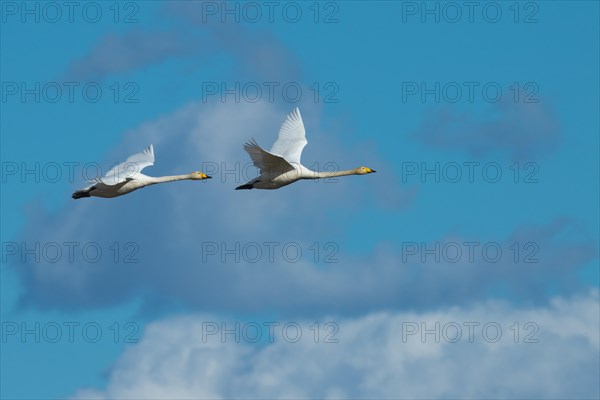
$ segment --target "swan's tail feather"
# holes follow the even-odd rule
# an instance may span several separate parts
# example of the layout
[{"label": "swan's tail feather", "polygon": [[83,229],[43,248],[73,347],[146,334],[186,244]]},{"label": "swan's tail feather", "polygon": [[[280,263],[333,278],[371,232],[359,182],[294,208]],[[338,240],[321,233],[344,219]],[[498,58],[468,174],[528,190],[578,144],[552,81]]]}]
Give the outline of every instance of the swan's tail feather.
[{"label": "swan's tail feather", "polygon": [[72,194],[72,198],[75,199],[83,198],[92,196],[91,195],[89,190],[78,190]]}]

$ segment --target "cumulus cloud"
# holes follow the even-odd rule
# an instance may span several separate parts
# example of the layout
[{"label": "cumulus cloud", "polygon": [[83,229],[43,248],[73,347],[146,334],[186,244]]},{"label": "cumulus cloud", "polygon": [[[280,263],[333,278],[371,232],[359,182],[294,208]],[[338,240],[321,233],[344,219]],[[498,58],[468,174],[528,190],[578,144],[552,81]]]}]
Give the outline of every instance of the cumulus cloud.
[{"label": "cumulus cloud", "polygon": [[[405,398],[410,399],[433,398],[536,398],[591,399],[600,396],[599,381],[599,297],[596,289],[584,295],[567,298],[554,298],[548,306],[535,308],[516,308],[504,302],[485,302],[469,307],[446,307],[426,313],[400,312],[375,312],[358,318],[334,320],[338,330],[327,341],[314,335],[314,320],[293,321],[304,330],[302,335],[283,333],[284,320],[269,333],[267,329],[242,332],[251,323],[266,327],[259,322],[242,322],[236,330],[233,320],[227,321],[225,327],[238,334],[238,344],[233,333],[223,336],[220,331],[214,334],[217,322],[224,323],[222,318],[210,315],[191,315],[163,320],[149,325],[140,343],[128,349],[114,365],[105,389],[82,388],[73,397],[78,399],[139,398],[158,399],[183,398]],[[257,336],[256,332],[261,332],[270,339],[258,345],[249,342]],[[332,319],[319,320],[321,330],[324,322]]]},{"label": "cumulus cloud", "polygon": [[[26,256],[23,264],[20,253],[8,258],[23,282],[21,304],[45,308],[77,309],[107,306],[143,297],[147,306],[181,304],[196,310],[252,312],[268,309],[297,315],[318,312],[356,314],[389,307],[426,309],[450,302],[460,304],[484,299],[491,295],[509,296],[520,302],[545,303],[549,286],[563,294],[579,290],[578,270],[596,257],[596,246],[585,234],[571,235],[570,242],[560,239],[573,223],[563,219],[546,226],[519,227],[509,238],[492,238],[489,242],[453,233],[433,243],[395,243],[385,234],[379,238],[381,245],[370,254],[355,255],[337,239],[354,222],[333,217],[337,212],[358,213],[376,194],[385,198],[399,189],[379,181],[398,182],[391,172],[365,177],[340,178],[337,182],[300,182],[276,191],[233,191],[234,187],[257,175],[241,145],[253,136],[268,149],[286,111],[267,103],[192,103],[169,115],[162,116],[127,133],[110,160],[120,160],[153,142],[157,163],[143,172],[154,176],[203,170],[215,178],[205,182],[177,182],[147,188],[113,200],[95,198],[72,201],[57,213],[31,215],[21,239],[28,248],[49,243],[60,244],[65,255],[56,262]],[[363,147],[342,145],[341,136],[322,134],[308,107],[304,115],[310,139],[303,156],[304,164],[322,166],[331,162],[340,169],[357,166],[378,158],[376,154],[363,151]],[[92,242],[104,255],[98,259],[84,256],[84,247]],[[68,258],[65,243],[78,243],[74,262]],[[363,232],[370,237],[380,235],[380,229]],[[128,254],[137,262],[125,263]],[[477,247],[469,247],[466,242],[477,242]],[[518,241],[518,255],[513,246]]]},{"label": "cumulus cloud", "polygon": [[[203,170],[213,175],[213,180],[202,182],[178,182],[148,188],[114,200],[93,199],[68,203],[62,211],[45,214],[30,215],[22,240],[30,246],[38,244],[78,242],[78,259],[74,263],[65,256],[56,262],[36,262],[32,256],[22,263],[19,255],[9,258],[24,283],[23,302],[42,307],[81,308],[114,304],[142,295],[150,302],[156,299],[169,303],[169,299],[202,309],[222,304],[227,308],[245,303],[249,309],[261,308],[270,296],[285,297],[284,306],[291,307],[297,301],[289,296],[298,290],[305,290],[330,273],[311,265],[310,247],[313,242],[333,242],[345,225],[334,223],[333,210],[356,210],[364,206],[379,184],[370,177],[350,177],[333,182],[301,182],[277,191],[233,191],[234,187],[257,175],[241,145],[253,136],[268,149],[286,112],[269,103],[200,104],[194,103],[127,133],[109,159],[120,160],[153,142],[157,164],[144,172],[151,175],[162,175]],[[359,147],[340,146],[337,138],[322,134],[308,107],[305,120],[311,136],[303,158],[307,166],[324,165],[332,161],[344,168],[355,167],[377,155],[364,153]],[[206,242],[232,249],[238,243],[257,243],[261,245],[267,242],[280,242],[276,262],[268,262],[265,255],[256,263],[239,262],[230,257],[222,264],[220,254],[204,259]],[[303,245],[304,257],[297,263],[291,263],[282,258],[282,245],[299,242]],[[87,243],[98,244],[104,255],[96,262],[89,262],[80,255]],[[125,252],[114,261],[114,242]],[[133,263],[124,263],[124,256],[135,251]],[[311,289],[319,291],[330,286],[326,281]],[[124,244],[134,242],[135,248],[124,249]],[[339,268],[330,279],[334,279],[343,271]],[[353,202],[339,201],[345,198],[354,198]],[[365,189],[357,192],[357,185]]]},{"label": "cumulus cloud", "polygon": [[555,148],[560,136],[560,129],[556,114],[548,105],[541,102],[535,103],[517,103],[506,99],[493,104],[491,110],[482,118],[468,112],[461,112],[449,107],[431,109],[424,115],[422,123],[416,134],[421,141],[434,148],[465,152],[472,156],[482,157],[492,154],[504,153],[515,160],[530,160],[542,155]]},{"label": "cumulus cloud", "polygon": [[[412,196],[386,181],[384,173],[365,177],[340,178],[337,182],[300,182],[276,191],[233,191],[234,187],[257,175],[240,145],[253,136],[268,149],[286,112],[269,103],[192,103],[173,113],[161,117],[127,133],[109,159],[120,160],[153,142],[157,164],[143,172],[154,176],[203,170],[215,178],[204,182],[180,182],[153,186],[113,200],[92,198],[69,202],[62,210],[46,214],[40,211],[30,216],[21,240],[30,249],[36,244],[58,243],[67,255],[65,243],[78,242],[75,261],[63,256],[56,263],[26,255],[21,264],[21,252],[8,258],[23,283],[21,304],[45,308],[76,309],[107,306],[143,297],[146,304],[181,304],[196,310],[254,313],[269,310],[304,315],[317,310],[355,314],[388,307],[430,308],[449,302],[463,304],[501,293],[525,302],[545,302],[550,288],[558,293],[571,293],[579,289],[578,270],[596,257],[595,244],[583,234],[573,236],[569,243],[559,239],[571,223],[567,220],[547,226],[521,227],[515,237],[497,238],[485,254],[482,240],[453,233],[433,243],[398,243],[376,230],[364,233],[382,244],[370,253],[356,255],[337,240],[352,221],[336,218],[337,212],[356,213],[369,205],[373,196],[387,197],[403,193]],[[304,114],[310,140],[302,158],[305,165],[322,167],[330,162],[341,169],[357,166],[380,157],[359,146],[345,146],[340,136],[323,134],[308,107]],[[101,249],[104,255],[94,263],[83,257],[83,248],[91,242]],[[479,242],[471,257],[465,242]],[[520,248],[517,263],[511,246],[518,240]],[[437,246],[437,257],[423,254]],[[501,258],[495,257],[495,248],[500,246]],[[456,244],[463,254],[456,260]],[[132,252],[134,263],[124,262]],[[535,262],[526,263],[525,256],[532,256]]]},{"label": "cumulus cloud", "polygon": [[168,27],[157,30],[148,30],[134,29],[121,33],[110,33],[104,36],[82,57],[72,62],[66,74],[66,79],[88,79],[103,80],[109,75],[127,73],[175,59],[185,59],[195,64],[223,56],[232,57],[235,75],[239,79],[267,79],[271,81],[296,81],[300,75],[299,64],[293,54],[270,32],[233,21],[224,22],[214,19],[204,22],[201,16],[202,2],[185,2],[171,2],[161,7],[161,18],[168,22]]},{"label": "cumulus cloud", "polygon": [[72,62],[66,75],[68,79],[76,79],[101,80],[110,75],[125,73],[162,62],[169,58],[187,56],[194,54],[194,47],[189,39],[185,35],[175,32],[162,32],[134,30],[120,34],[110,33],[100,39],[85,56]]},{"label": "cumulus cloud", "polygon": [[[207,17],[207,12],[203,4],[198,2],[176,1],[166,4],[166,11],[177,20],[188,24],[190,32],[207,32],[210,36],[213,51],[218,54],[222,52],[229,54],[235,58],[238,64],[235,74],[238,78],[242,74],[250,74],[252,78],[268,77],[270,81],[292,81],[298,79],[301,73],[300,64],[294,54],[269,31],[261,29],[257,24],[240,22],[236,22],[234,17],[222,19],[214,15]],[[214,2],[213,6],[217,5],[218,10],[227,8],[231,10],[239,9],[241,3],[234,2],[230,5],[226,2]]]}]

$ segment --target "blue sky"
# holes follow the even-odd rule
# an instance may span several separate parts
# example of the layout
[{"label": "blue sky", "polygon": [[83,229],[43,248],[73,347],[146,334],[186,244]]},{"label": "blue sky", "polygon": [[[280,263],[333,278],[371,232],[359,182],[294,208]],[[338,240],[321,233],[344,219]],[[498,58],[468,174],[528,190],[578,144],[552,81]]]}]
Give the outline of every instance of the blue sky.
[{"label": "blue sky", "polygon": [[[268,3],[167,2],[86,3],[70,15],[61,3],[29,3],[29,15],[21,2],[2,2],[1,44],[2,282],[2,398],[155,398],[280,397],[382,397],[405,398],[491,397],[598,398],[598,328],[599,76],[599,10],[597,2],[542,2],[482,2],[470,13],[462,3],[364,2],[282,3],[270,11]],[[338,182],[300,182],[277,191],[233,192],[234,187],[255,176],[241,145],[252,136],[268,149],[283,119],[296,105],[301,109],[309,142],[301,158],[307,167],[345,169],[365,165],[379,172],[365,177],[340,178]],[[152,143],[157,163],[143,172],[155,176],[211,169],[215,180],[158,185],[114,200],[69,198],[95,168],[106,169]],[[339,343],[235,340],[203,341],[198,339],[207,323],[297,322],[308,336],[313,322],[338,326]],[[407,322],[475,321],[499,323],[505,334],[500,342],[401,341]],[[514,342],[514,322],[536,324],[538,344]],[[220,255],[237,245],[257,244],[263,252],[257,263],[238,250],[239,262]],[[293,263],[279,249],[293,244],[303,255]],[[503,252],[498,262],[480,251],[486,244]],[[102,256],[94,263],[79,250],[101,248]],[[447,382],[439,375],[449,368],[465,372]],[[272,261],[266,257],[264,242],[279,244]],[[440,261],[414,248],[439,248]],[[77,243],[74,262],[68,259],[65,243]],[[39,245],[40,262],[22,251]],[[465,242],[477,244],[473,259],[467,258]],[[454,263],[448,253],[458,246],[463,253]],[[60,325],[62,336],[52,343],[54,324]],[[473,359],[493,358],[478,370]],[[98,325],[102,330],[96,343],[89,336]],[[531,371],[531,379],[519,379],[519,370]],[[41,335],[37,344],[35,333],[22,336],[25,327]],[[69,324],[75,327],[73,341],[67,338]],[[63,253],[49,262],[58,246]]]}]

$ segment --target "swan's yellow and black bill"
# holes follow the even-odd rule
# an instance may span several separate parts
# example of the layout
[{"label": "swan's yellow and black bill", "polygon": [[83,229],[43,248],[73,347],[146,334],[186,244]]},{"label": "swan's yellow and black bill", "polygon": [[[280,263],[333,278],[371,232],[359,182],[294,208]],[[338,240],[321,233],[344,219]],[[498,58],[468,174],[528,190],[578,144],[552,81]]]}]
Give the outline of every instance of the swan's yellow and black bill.
[{"label": "swan's yellow and black bill", "polygon": [[370,173],[375,173],[378,171],[368,168],[366,168],[367,172]]}]

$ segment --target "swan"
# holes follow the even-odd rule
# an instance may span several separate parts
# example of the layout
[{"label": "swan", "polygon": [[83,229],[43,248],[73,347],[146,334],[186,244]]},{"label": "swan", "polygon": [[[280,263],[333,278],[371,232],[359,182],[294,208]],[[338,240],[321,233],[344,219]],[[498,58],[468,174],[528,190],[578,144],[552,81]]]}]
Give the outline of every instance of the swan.
[{"label": "swan", "polygon": [[89,181],[91,185],[72,194],[72,198],[75,199],[94,196],[95,197],[112,198],[124,195],[144,187],[160,183],[182,180],[197,180],[210,179],[211,177],[201,172],[196,171],[189,174],[158,177],[151,177],[140,173],[143,169],[154,164],[154,153],[153,146],[151,145],[142,152],[132,155],[124,162],[115,166],[102,178],[95,178]]},{"label": "swan", "polygon": [[280,128],[277,139],[269,152],[262,149],[254,139],[251,140],[244,145],[244,149],[249,155],[256,167],[260,169],[260,176],[236,188],[235,190],[248,189],[277,189],[302,179],[317,179],[353,175],[363,175],[377,172],[367,167],[360,167],[355,169],[331,172],[323,172],[313,171],[300,164],[301,154],[307,143],[303,121],[299,110],[297,106],[287,117]]}]

